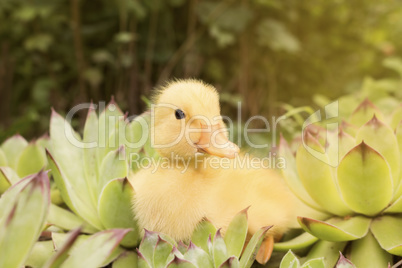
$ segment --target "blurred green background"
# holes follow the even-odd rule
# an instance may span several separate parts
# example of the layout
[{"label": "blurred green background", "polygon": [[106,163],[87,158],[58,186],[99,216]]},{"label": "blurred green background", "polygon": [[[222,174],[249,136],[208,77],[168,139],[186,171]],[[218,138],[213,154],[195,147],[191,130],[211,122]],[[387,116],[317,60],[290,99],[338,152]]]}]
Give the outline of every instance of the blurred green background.
[{"label": "blurred green background", "polygon": [[120,107],[131,114],[139,114],[147,108],[143,96],[148,97],[155,86],[171,78],[200,78],[217,87],[221,94],[224,115],[235,116],[237,101],[243,100],[243,118],[258,114],[266,117],[282,113],[280,103],[286,103],[296,106],[313,104],[313,95],[321,94],[330,100],[360,89],[365,76],[377,78],[398,76],[397,72],[384,68],[383,61],[400,57],[402,46],[402,2],[394,0],[362,0],[358,1],[338,0],[319,1],[277,0],[206,1],[202,0],[94,0],[0,0],[0,142],[17,132],[28,138],[37,137],[47,132],[51,107],[64,114],[75,105],[83,102],[109,100],[113,94]]}]

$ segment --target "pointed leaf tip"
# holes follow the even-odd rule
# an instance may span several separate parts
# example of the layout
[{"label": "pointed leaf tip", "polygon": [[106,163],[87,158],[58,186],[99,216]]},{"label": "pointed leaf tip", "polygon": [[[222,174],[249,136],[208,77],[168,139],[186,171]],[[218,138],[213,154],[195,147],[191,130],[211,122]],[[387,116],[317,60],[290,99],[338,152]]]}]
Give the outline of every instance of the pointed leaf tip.
[{"label": "pointed leaf tip", "polygon": [[353,113],[355,113],[360,110],[363,109],[364,111],[368,108],[377,109],[377,107],[366,97],[357,107],[354,111]]},{"label": "pointed leaf tip", "polygon": [[[188,249],[196,249],[197,247],[194,243],[193,244],[191,240],[188,247]],[[181,242],[182,243],[184,242],[180,241],[179,240],[179,244]]]},{"label": "pointed leaf tip", "polygon": [[339,252],[340,256],[338,261],[336,265],[337,268],[355,268],[355,265],[342,254],[342,252]]},{"label": "pointed leaf tip", "polygon": [[51,118],[60,116],[60,114],[56,112],[56,111],[52,106],[51,111]]},{"label": "pointed leaf tip", "polygon": [[323,151],[324,149],[320,142],[319,141],[313,134],[309,129],[306,129],[306,131],[304,133],[302,142],[310,147],[315,150],[321,150]]},{"label": "pointed leaf tip", "polygon": [[272,225],[268,226],[262,227],[263,233],[264,234],[268,232],[268,230],[272,228],[274,226]]},{"label": "pointed leaf tip", "polygon": [[125,146],[124,145],[120,145],[117,151],[117,154],[124,154],[125,152]]},{"label": "pointed leaf tip", "polygon": [[114,234],[114,238],[115,236],[117,240],[122,240],[127,233],[133,230],[130,228],[126,228],[124,229],[110,229]]},{"label": "pointed leaf tip", "polygon": [[245,214],[247,220],[248,218],[248,211],[251,206],[251,205],[247,207],[239,212],[239,214]]},{"label": "pointed leaf tip", "polygon": [[216,233],[215,236],[214,240],[215,239],[216,240],[218,238],[222,238],[221,232],[221,228],[219,228]]}]

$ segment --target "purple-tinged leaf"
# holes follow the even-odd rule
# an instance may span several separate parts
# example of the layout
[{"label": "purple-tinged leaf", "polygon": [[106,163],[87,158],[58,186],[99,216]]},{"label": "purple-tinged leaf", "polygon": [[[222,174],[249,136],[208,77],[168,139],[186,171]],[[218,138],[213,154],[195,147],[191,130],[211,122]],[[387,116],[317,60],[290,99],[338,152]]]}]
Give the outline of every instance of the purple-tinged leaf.
[{"label": "purple-tinged leaf", "polygon": [[348,121],[352,124],[358,127],[359,127],[366,123],[367,122],[375,115],[380,119],[384,118],[383,117],[382,113],[380,111],[370,100],[366,99],[355,109],[355,110],[350,117]]},{"label": "purple-tinged leaf", "polygon": [[313,219],[302,217],[298,217],[299,223],[304,230],[319,238],[323,240],[336,242],[347,241],[355,240],[363,237],[367,234],[372,219],[361,216],[355,216],[347,219],[339,218],[333,218],[325,222]]},{"label": "purple-tinged leaf", "polygon": [[63,244],[56,252],[46,263],[43,267],[44,268],[56,268],[60,267],[63,262],[67,259],[68,255],[68,254],[74,243],[77,239],[81,231],[81,228],[77,228],[68,233],[68,236],[66,240]]},{"label": "purple-tinged leaf", "polygon": [[190,243],[187,251],[184,255],[184,259],[185,259],[193,263],[198,267],[213,268],[214,266],[213,262],[208,253],[203,250],[195,245],[191,242]]},{"label": "purple-tinged leaf", "polygon": [[[70,268],[81,267],[94,268],[107,265],[109,263],[104,263],[108,260],[113,261],[109,258],[114,255],[115,251],[119,249],[118,247],[121,241],[124,237],[131,229],[110,229],[108,230],[99,232],[93,235],[88,239],[84,241],[76,247],[71,250],[69,256],[62,265],[61,268]],[[115,258],[122,253],[122,249]]]},{"label": "purple-tinged leaf", "polygon": [[173,245],[164,240],[159,236],[158,235],[158,239],[154,249],[153,256],[153,267],[158,268],[163,268],[165,267],[167,263],[167,259],[173,248]]},{"label": "purple-tinged leaf", "polygon": [[342,253],[340,251],[339,254],[340,252],[340,257],[336,265],[336,268],[355,268],[355,266],[351,261],[344,257]]},{"label": "purple-tinged leaf", "polygon": [[236,268],[240,267],[240,264],[238,260],[235,256],[231,256],[233,257],[228,258],[225,262],[220,265],[219,268]]},{"label": "purple-tinged leaf", "polygon": [[222,236],[220,230],[222,229],[218,229],[215,235],[213,243],[213,258],[215,266],[216,267],[218,267],[229,257],[228,254],[225,242]]},{"label": "purple-tinged leaf", "polygon": [[0,201],[0,267],[21,267],[27,258],[30,251],[40,235],[47,215],[50,202],[50,193],[49,180],[46,172],[41,171],[38,173],[27,177],[16,184],[4,193]]},{"label": "purple-tinged leaf", "polygon": [[190,262],[186,260],[178,258],[176,255],[175,257],[167,266],[167,268],[195,268],[198,266],[196,266]]},{"label": "purple-tinged leaf", "polygon": [[260,229],[253,235],[248,244],[244,250],[240,260],[240,267],[245,268],[247,268],[252,267],[251,266],[254,261],[260,246],[265,236],[268,231],[273,226],[268,226]]}]

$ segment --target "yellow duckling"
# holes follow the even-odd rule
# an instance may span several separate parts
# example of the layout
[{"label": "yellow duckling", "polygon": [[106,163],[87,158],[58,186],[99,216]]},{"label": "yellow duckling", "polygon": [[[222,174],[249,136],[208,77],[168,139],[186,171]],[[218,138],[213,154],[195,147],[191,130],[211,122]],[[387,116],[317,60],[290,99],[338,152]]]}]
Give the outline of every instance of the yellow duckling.
[{"label": "yellow duckling", "polygon": [[158,168],[152,167],[141,170],[131,178],[136,194],[133,208],[139,224],[142,228],[167,234],[177,240],[188,240],[196,227],[205,217],[224,232],[232,218],[240,211],[250,206],[248,211],[249,231],[251,235],[263,226],[274,225],[268,233],[265,257],[260,257],[259,262],[266,262],[272,249],[273,237],[282,235],[289,227],[294,225],[298,203],[276,171],[264,168],[248,168],[237,166],[235,157],[244,157],[237,146],[228,140],[226,127],[220,114],[219,96],[215,88],[197,80],[181,80],[170,83],[161,89],[154,98],[155,106],[151,112],[151,139],[163,162]]}]

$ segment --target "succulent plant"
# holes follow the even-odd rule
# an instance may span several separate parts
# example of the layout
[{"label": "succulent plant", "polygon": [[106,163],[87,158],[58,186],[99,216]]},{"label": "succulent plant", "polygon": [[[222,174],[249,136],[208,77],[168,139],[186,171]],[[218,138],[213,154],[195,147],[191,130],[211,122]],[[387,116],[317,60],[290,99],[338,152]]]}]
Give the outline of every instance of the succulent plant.
[{"label": "succulent plant", "polygon": [[324,219],[312,219],[299,215],[298,220],[302,228],[307,232],[287,242],[279,243],[274,247],[278,250],[298,249],[315,244],[308,254],[307,259],[325,256],[327,267],[332,267],[336,262],[338,251],[343,251],[349,241],[348,254],[357,267],[386,267],[392,260],[392,255],[402,256],[402,238],[400,230],[402,223],[402,186],[401,182],[402,136],[402,106],[395,110],[392,116],[386,117],[369,101],[365,100],[341,126],[339,132],[327,131],[326,138],[320,128],[307,128],[303,135],[304,144],[300,144],[295,157],[284,139],[280,142],[280,154],[287,159],[287,166],[282,171],[288,185],[302,201],[327,215]]},{"label": "succulent plant", "polygon": [[[54,234],[53,240],[43,241],[38,241],[44,229],[46,229],[46,218],[49,212],[50,200],[50,193],[49,180],[46,172],[42,171],[38,173],[29,175],[12,186],[3,194],[0,200],[0,267],[14,268],[18,268],[25,265],[35,268],[77,267],[77,263],[82,264],[83,260],[89,261],[85,267],[98,267],[109,262],[113,255],[120,254],[117,246],[124,236],[129,230],[121,229],[117,229],[100,232],[94,235],[83,238],[79,235],[82,229],[77,229],[68,234]],[[63,239],[56,240],[57,235],[62,236]]]},{"label": "succulent plant", "polygon": [[177,243],[171,238],[165,235],[145,230],[144,236],[137,252],[138,256],[138,267],[145,267],[149,268],[154,267],[197,267],[201,268],[216,267],[238,267],[242,268],[249,267],[253,264],[256,254],[263,239],[265,234],[270,227],[266,227],[262,228],[254,234],[245,246],[247,234],[247,210],[243,210],[234,217],[223,237],[220,229],[216,230],[212,223],[207,220],[202,221],[194,232],[191,240],[188,246],[181,242]]},{"label": "succulent plant", "polygon": [[47,162],[45,152],[45,148],[50,148],[50,141],[49,137],[45,135],[35,141],[28,143],[21,135],[16,135],[9,138],[1,144],[0,149],[0,194],[2,193],[13,184],[17,183],[22,178],[28,175],[36,173],[47,166]]},{"label": "succulent plant", "polygon": [[136,134],[142,131],[137,121],[127,122],[124,115],[113,101],[100,113],[99,119],[92,105],[89,110],[85,125],[82,140],[79,134],[74,131],[68,121],[67,121],[53,110],[50,125],[50,135],[53,147],[51,152],[46,152],[53,177],[64,201],[71,210],[87,224],[87,233],[116,228],[130,228],[131,230],[124,238],[121,243],[124,247],[134,247],[140,240],[138,229],[131,207],[131,202],[135,193],[133,188],[127,178],[130,171],[127,159],[128,153],[141,150],[142,147],[125,146],[136,138]]},{"label": "succulent plant", "polygon": [[[324,259],[323,257],[319,258],[311,259],[307,261],[302,265],[300,264],[300,260],[296,257],[290,249],[282,259],[279,268],[326,268],[325,264]],[[343,253],[338,253],[341,255],[340,256],[335,266],[335,268],[355,268],[355,265],[349,260],[345,258],[342,254]]]}]

